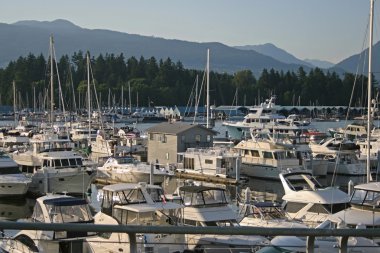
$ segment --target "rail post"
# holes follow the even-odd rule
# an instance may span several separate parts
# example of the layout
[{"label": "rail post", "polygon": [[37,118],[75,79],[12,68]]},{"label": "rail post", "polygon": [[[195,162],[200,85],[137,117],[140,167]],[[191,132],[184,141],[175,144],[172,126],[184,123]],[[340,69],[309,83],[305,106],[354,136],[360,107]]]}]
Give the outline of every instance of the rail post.
[{"label": "rail post", "polygon": [[347,253],[348,240],[348,236],[343,236],[339,238],[339,253]]},{"label": "rail post", "polygon": [[306,252],[309,253],[314,253],[314,248],[315,236],[307,236],[307,247]]}]

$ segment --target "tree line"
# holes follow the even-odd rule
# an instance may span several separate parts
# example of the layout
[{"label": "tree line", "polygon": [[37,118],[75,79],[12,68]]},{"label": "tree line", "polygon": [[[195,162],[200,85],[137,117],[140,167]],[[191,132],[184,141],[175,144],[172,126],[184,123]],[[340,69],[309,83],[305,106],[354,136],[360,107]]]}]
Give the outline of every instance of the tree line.
[{"label": "tree line", "polygon": [[[272,69],[264,69],[259,77],[255,77],[250,70],[242,70],[233,74],[210,71],[210,102],[215,105],[254,105],[273,94],[277,95],[277,103],[283,105],[348,105],[352,96],[352,106],[365,106],[367,79],[364,75],[356,76],[349,73],[342,75],[316,68],[306,72],[301,66],[296,72],[285,72]],[[121,92],[123,87],[124,93],[123,102],[129,104],[128,92],[130,88],[132,106],[148,107],[153,105],[180,106],[188,105],[198,79],[199,105],[205,105],[205,71],[184,68],[181,62],[173,62],[170,58],[157,60],[153,57],[148,59],[131,57],[126,59],[123,54],[103,54],[90,58],[91,73],[98,97],[102,106],[113,105],[122,105]],[[5,105],[13,105],[13,99],[12,82],[15,81],[18,106],[31,108],[35,102],[39,108],[47,105],[50,83],[50,68],[49,61],[42,54],[37,56],[30,54],[25,57],[20,57],[0,70],[0,104]],[[61,106],[58,93],[60,89],[66,108],[78,108],[86,106],[87,78],[86,53],[79,51],[70,56],[64,54],[54,65],[54,81],[55,107]]]}]

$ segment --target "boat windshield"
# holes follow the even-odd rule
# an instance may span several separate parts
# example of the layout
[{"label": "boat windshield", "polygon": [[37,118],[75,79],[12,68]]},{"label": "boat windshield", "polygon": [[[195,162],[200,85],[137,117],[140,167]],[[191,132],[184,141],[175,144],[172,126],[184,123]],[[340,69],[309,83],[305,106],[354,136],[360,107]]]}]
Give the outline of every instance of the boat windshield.
[{"label": "boat windshield", "polygon": [[183,200],[185,205],[189,206],[190,205],[207,205],[224,204],[228,204],[226,197],[223,190],[219,190],[215,189],[217,190],[208,190],[197,192],[185,192],[184,195]]},{"label": "boat windshield", "polygon": [[51,223],[79,223],[90,222],[93,220],[89,206],[86,201],[81,200],[77,199],[65,199],[61,202],[57,201],[49,203],[45,203],[49,216]]},{"label": "boat windshield", "polygon": [[373,207],[379,207],[380,205],[380,192],[369,191],[360,189],[355,189],[351,199],[351,204],[361,205]]},{"label": "boat windshield", "polygon": [[133,164],[135,161],[136,160],[132,157],[118,157],[116,158],[115,158],[118,164]]},{"label": "boat windshield", "polygon": [[262,219],[264,220],[283,219],[287,217],[286,213],[282,208],[281,206],[268,204],[265,202],[261,203],[256,204],[258,205],[250,205],[250,206],[246,211],[246,212],[245,216]]}]

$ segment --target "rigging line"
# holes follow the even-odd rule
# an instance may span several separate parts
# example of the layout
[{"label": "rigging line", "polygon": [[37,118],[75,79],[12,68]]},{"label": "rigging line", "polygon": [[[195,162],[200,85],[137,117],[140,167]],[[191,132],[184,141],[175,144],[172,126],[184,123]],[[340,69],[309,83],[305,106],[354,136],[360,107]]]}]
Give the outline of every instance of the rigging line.
[{"label": "rigging line", "polygon": [[71,87],[73,94],[73,101],[74,111],[76,112],[77,110],[76,99],[74,87],[73,82],[73,80],[71,68],[71,63],[69,60],[68,64],[69,64],[68,68],[69,66],[68,70],[69,68],[69,76]]},{"label": "rigging line", "polygon": [[184,116],[186,115],[187,111],[188,109],[190,113],[190,107],[192,106],[194,97],[194,92],[196,84],[196,78],[193,85],[193,86],[191,90],[191,91],[187,104],[185,109]]},{"label": "rigging line", "polygon": [[200,100],[202,93],[206,78],[206,73],[207,67],[205,67],[205,71],[204,71],[202,80],[201,85],[199,92],[199,97],[197,98],[195,107],[196,108],[195,111],[193,120],[193,124],[195,124],[195,120],[196,118],[199,105]]},{"label": "rigging line", "polygon": [[[356,84],[358,77],[360,63],[363,53],[365,46],[365,44],[368,32],[369,28],[369,16],[368,19],[367,26],[365,30],[364,36],[361,53],[359,56],[359,58],[355,75],[354,83],[348,107],[347,113],[346,114],[345,123],[346,125],[348,120],[349,114],[349,113],[352,103],[354,92]],[[366,58],[364,57],[363,57],[364,59]],[[365,65],[364,63],[363,65]]]},{"label": "rigging line", "polygon": [[[53,45],[53,52],[55,63],[57,75],[58,82],[59,88],[59,96],[62,102],[62,109],[65,116],[65,107],[62,91],[60,79],[58,68],[58,65],[56,57],[55,47]],[[64,115],[64,122],[66,122],[66,118]]]}]

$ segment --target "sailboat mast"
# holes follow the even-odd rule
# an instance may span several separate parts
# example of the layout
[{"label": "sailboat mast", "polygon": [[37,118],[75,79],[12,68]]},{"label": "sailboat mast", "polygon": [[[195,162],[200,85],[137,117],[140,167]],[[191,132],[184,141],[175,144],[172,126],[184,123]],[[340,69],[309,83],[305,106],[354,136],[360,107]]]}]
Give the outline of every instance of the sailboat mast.
[{"label": "sailboat mast", "polygon": [[198,73],[196,76],[196,81],[195,96],[195,106],[194,117],[194,121],[198,113],[198,106],[199,102],[198,95],[199,97],[198,92]]},{"label": "sailboat mast", "polygon": [[209,88],[209,59],[210,51],[211,50],[207,49],[207,87],[206,104],[206,127],[209,128],[209,109],[210,105]]},{"label": "sailboat mast", "polygon": [[121,96],[121,114],[123,117],[124,113],[124,96],[123,92],[124,94],[123,84],[122,86],[121,89],[122,87]]},{"label": "sailboat mast", "polygon": [[33,113],[37,112],[36,111],[36,95],[35,88],[36,88],[34,84],[33,89]]},{"label": "sailboat mast", "polygon": [[129,99],[129,114],[132,114],[132,105],[131,94],[131,90],[130,81],[128,81],[128,85]]},{"label": "sailboat mast", "polygon": [[14,121],[14,127],[16,127],[17,123],[17,119],[16,110],[17,112],[16,105],[16,90],[15,83],[14,79],[12,83],[13,85],[13,105]]},{"label": "sailboat mast", "polygon": [[88,88],[87,93],[88,99],[87,97],[88,107],[88,115],[89,127],[89,131],[88,138],[89,138],[88,142],[90,143],[91,137],[90,138],[91,128],[91,107],[90,94],[91,96],[90,87],[90,61],[89,54],[87,51],[87,84]]},{"label": "sailboat mast", "polygon": [[53,123],[54,121],[53,117],[54,105],[54,90],[53,79],[54,81],[53,74],[53,37],[51,34],[50,39],[50,85],[51,83],[50,88],[50,122]]},{"label": "sailboat mast", "polygon": [[372,101],[371,96],[372,96],[371,92],[372,82],[372,56],[373,34],[373,24],[374,4],[374,0],[370,0],[370,14],[369,35],[369,46],[368,55],[369,59],[368,66],[368,99],[367,128],[367,168],[366,166],[367,172],[367,183],[370,182],[371,178],[370,171],[370,139],[371,133],[372,119]]}]

